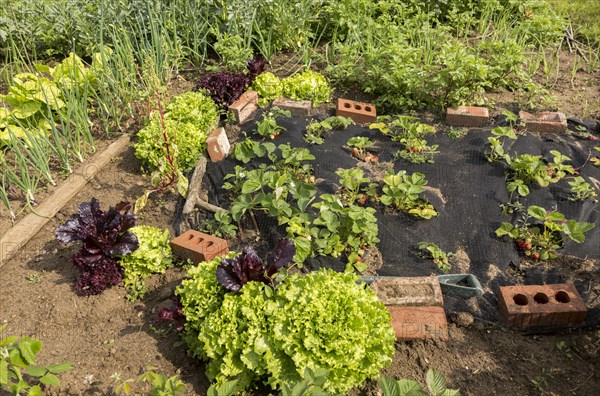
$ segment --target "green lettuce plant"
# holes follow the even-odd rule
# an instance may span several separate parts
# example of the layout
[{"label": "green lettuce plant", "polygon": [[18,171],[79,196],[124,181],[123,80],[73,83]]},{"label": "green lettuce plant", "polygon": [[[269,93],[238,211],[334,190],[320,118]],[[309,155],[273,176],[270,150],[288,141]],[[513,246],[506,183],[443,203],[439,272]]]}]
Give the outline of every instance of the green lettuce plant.
[{"label": "green lettuce plant", "polygon": [[125,286],[128,290],[128,300],[133,301],[144,296],[147,290],[145,279],[151,275],[164,273],[172,264],[172,254],[170,244],[170,235],[168,231],[149,226],[136,226],[129,230],[138,238],[139,246],[132,254],[121,257],[120,264],[123,270],[123,281]]},{"label": "green lettuce plant", "polygon": [[330,101],[333,90],[324,76],[316,72],[309,70],[304,71],[282,80],[283,88],[283,95],[293,100],[310,100],[313,102],[313,106],[317,106],[323,103]]},{"label": "green lettuce plant", "polygon": [[257,76],[251,88],[258,93],[259,99],[258,104],[262,107],[266,105],[275,99],[283,95],[283,85],[280,79],[271,72],[264,72]]},{"label": "green lettuce plant", "polygon": [[275,389],[285,389],[291,384],[307,380],[305,367],[328,370],[327,382],[319,380],[319,384],[325,391],[343,393],[355,386],[359,386],[368,378],[376,378],[380,370],[392,361],[395,337],[390,322],[390,314],[371,289],[357,283],[358,277],[349,273],[337,273],[331,270],[322,270],[305,275],[293,275],[272,286],[258,282],[248,282],[236,293],[226,293],[217,281],[216,272],[219,259],[199,264],[188,271],[188,277],[176,291],[180,298],[183,313],[186,319],[184,337],[193,355],[208,361],[207,376],[219,385],[237,379],[235,393],[245,390],[262,380]]},{"label": "green lettuce plant", "polygon": [[152,171],[159,169],[166,166],[164,161],[167,143],[173,150],[173,154],[176,167],[183,172],[190,170],[202,154],[205,148],[205,143],[211,129],[217,125],[219,115],[218,108],[212,100],[202,92],[187,92],[172,99],[161,116],[158,111],[152,113],[150,123],[138,132],[138,142],[135,146],[135,155]]}]

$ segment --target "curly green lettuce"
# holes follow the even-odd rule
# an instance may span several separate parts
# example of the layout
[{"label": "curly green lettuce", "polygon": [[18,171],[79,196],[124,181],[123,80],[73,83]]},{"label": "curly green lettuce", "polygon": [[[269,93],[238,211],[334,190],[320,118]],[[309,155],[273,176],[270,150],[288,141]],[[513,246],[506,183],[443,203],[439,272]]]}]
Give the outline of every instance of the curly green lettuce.
[{"label": "curly green lettuce", "polygon": [[274,344],[284,352],[294,363],[298,380],[306,367],[313,369],[320,368],[329,370],[328,380],[324,386],[325,390],[338,393],[345,393],[353,387],[363,384],[366,379],[377,377],[381,369],[391,363],[394,352],[395,335],[391,323],[390,313],[377,298],[374,292],[363,284],[357,284],[358,276],[351,273],[338,273],[332,270],[323,269],[306,275],[295,275],[287,279],[277,290],[277,301],[278,307],[271,319],[273,328],[271,335]]},{"label": "curly green lettuce", "polygon": [[273,290],[270,286],[256,282],[247,282],[238,293],[227,293],[217,282],[215,273],[219,258],[189,270],[189,276],[176,291],[180,298],[186,320],[184,337],[193,355],[208,361],[206,376],[220,384],[238,378],[238,391],[246,390],[262,379],[274,389],[281,389],[284,384],[302,381],[306,368],[329,370],[328,380],[324,387],[328,391],[341,393],[361,384],[368,378],[375,378],[381,369],[391,362],[394,351],[394,334],[389,313],[370,288],[357,284],[357,276],[346,273],[337,273],[331,270],[322,270],[306,275],[295,275],[286,279]]},{"label": "curly green lettuce", "polygon": [[129,291],[130,299],[142,298],[147,290],[144,279],[154,274],[161,274],[165,272],[167,268],[172,267],[172,253],[170,245],[170,236],[169,231],[149,226],[137,226],[129,229],[137,238],[140,246],[131,254],[124,256],[120,259],[120,265],[123,270],[123,281],[125,286]]},{"label": "curly green lettuce", "polygon": [[218,124],[219,115],[218,108],[212,100],[201,92],[188,92],[172,99],[168,106],[164,115],[164,125],[158,112],[152,112],[150,123],[138,132],[138,142],[135,146],[135,154],[152,172],[165,166],[166,143],[162,133],[166,132],[171,152],[177,168],[184,172],[192,169],[206,148],[206,141],[211,129]]},{"label": "curly green lettuce", "polygon": [[259,106],[264,106],[275,99],[283,95],[283,88],[282,81],[276,76],[270,72],[264,72],[257,76],[251,88],[258,93],[259,99]]},{"label": "curly green lettuce", "polygon": [[333,91],[325,77],[319,73],[309,70],[304,71],[282,80],[283,88],[283,95],[293,100],[311,100],[314,106],[318,106],[322,103],[329,102]]}]

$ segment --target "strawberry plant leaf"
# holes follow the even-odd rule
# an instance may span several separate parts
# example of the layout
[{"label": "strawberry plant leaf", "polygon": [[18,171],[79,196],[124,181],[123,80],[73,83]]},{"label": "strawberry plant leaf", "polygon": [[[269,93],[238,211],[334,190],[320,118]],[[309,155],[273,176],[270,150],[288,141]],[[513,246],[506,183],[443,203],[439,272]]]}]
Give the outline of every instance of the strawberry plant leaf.
[{"label": "strawberry plant leaf", "polygon": [[45,367],[41,366],[32,365],[28,367],[27,372],[28,375],[36,377],[41,377],[45,375],[48,371]]},{"label": "strawberry plant leaf", "polygon": [[52,386],[56,386],[56,387],[60,386],[60,382],[59,378],[55,375],[51,373],[49,373],[44,376],[40,378],[40,382],[44,384],[45,385]]},{"label": "strawberry plant leaf", "polygon": [[1,361],[0,359],[0,387],[6,386],[8,383],[8,363],[6,360],[2,359]]},{"label": "strawberry plant leaf", "polygon": [[67,362],[58,364],[52,364],[45,367],[50,371],[50,372],[56,374],[68,371],[72,369],[73,367],[73,363],[71,362]]}]

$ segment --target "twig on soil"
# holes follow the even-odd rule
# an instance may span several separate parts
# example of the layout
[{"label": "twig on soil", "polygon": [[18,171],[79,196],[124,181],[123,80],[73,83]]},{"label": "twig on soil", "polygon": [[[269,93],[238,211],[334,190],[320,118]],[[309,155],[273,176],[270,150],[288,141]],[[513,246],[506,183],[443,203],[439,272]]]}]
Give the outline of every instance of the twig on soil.
[{"label": "twig on soil", "polygon": [[204,177],[208,160],[206,154],[203,154],[199,160],[192,175],[189,185],[187,198],[181,213],[179,226],[180,232],[184,232],[181,229],[183,225],[185,229],[191,228],[188,220],[189,216],[196,207],[200,208],[213,213],[220,211],[224,211],[224,209],[218,206],[211,204],[200,198],[199,193],[202,187],[202,181]]}]

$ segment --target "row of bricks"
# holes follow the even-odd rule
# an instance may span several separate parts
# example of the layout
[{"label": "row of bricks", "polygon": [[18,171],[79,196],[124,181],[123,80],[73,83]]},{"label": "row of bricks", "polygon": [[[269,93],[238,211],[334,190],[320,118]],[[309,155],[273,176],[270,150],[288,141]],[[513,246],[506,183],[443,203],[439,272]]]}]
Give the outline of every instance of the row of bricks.
[{"label": "row of bricks", "polygon": [[[542,133],[562,133],[566,131],[567,127],[567,120],[565,114],[558,112],[541,112],[533,114],[528,112],[520,111],[519,116],[524,123],[527,130],[531,132]],[[472,127],[484,127],[490,124],[489,112],[487,108],[468,106],[460,106],[456,108],[448,108],[446,115],[446,123],[453,126]]]}]

